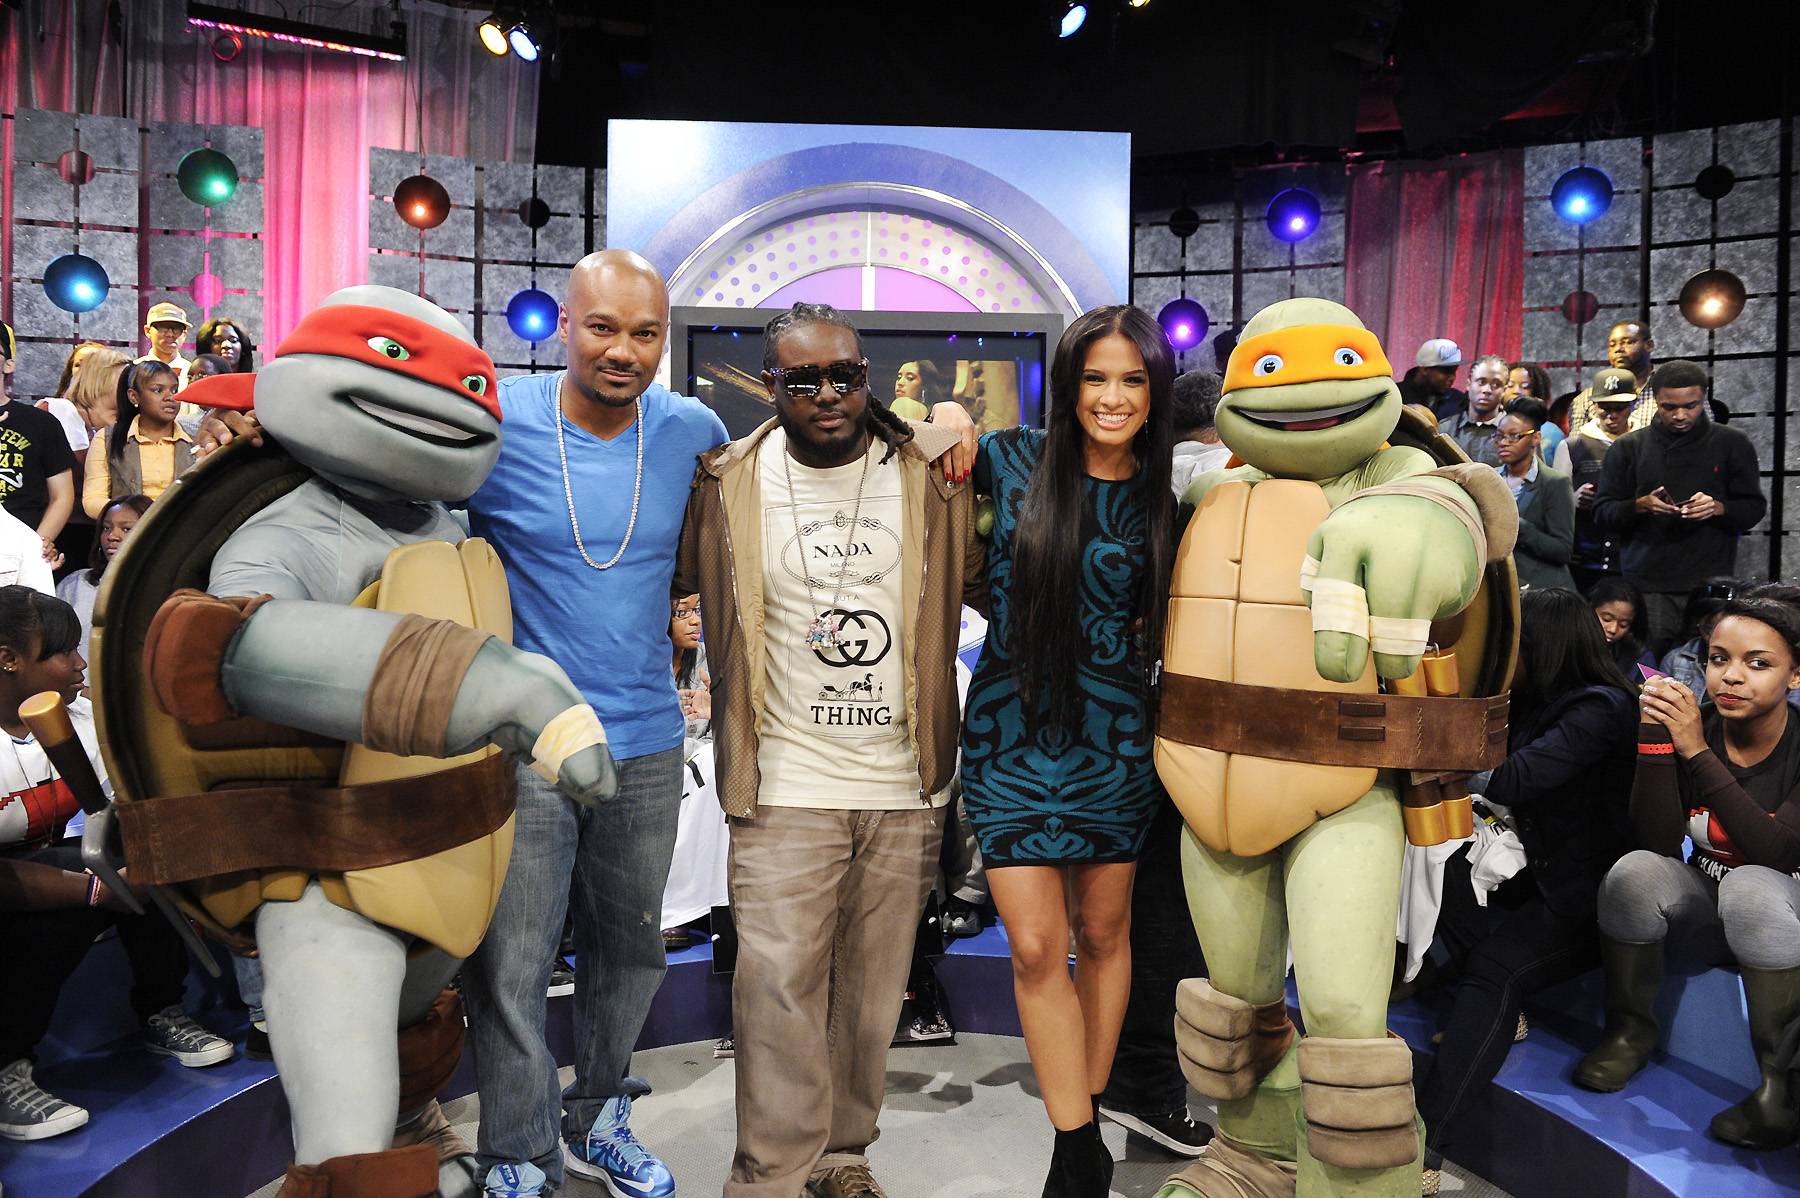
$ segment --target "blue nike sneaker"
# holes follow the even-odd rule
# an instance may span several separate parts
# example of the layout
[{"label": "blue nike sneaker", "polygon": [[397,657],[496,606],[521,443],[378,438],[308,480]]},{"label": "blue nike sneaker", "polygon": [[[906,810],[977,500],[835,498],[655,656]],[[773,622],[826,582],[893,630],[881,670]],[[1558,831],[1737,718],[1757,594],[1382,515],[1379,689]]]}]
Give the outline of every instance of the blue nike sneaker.
[{"label": "blue nike sneaker", "polygon": [[616,1096],[603,1106],[584,1142],[565,1145],[565,1164],[571,1172],[600,1182],[613,1198],[671,1198],[676,1192],[675,1180],[662,1161],[642,1146],[630,1130],[629,1117],[632,1100],[626,1096]]},{"label": "blue nike sneaker", "polygon": [[495,1164],[489,1171],[485,1180],[485,1198],[543,1198],[547,1181],[545,1173],[532,1163],[508,1163]]}]

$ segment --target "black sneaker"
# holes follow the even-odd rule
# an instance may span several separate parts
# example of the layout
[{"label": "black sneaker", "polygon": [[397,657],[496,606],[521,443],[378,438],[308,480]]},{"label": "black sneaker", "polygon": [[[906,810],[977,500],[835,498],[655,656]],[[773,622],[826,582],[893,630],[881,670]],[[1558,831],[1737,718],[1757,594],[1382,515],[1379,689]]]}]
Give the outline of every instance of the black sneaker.
[{"label": "black sneaker", "polygon": [[244,1043],[244,1054],[249,1060],[272,1061],[273,1056],[268,1034],[266,1028],[253,1022],[247,1030]]},{"label": "black sneaker", "polygon": [[1111,1108],[1103,1104],[1099,1108],[1099,1113],[1133,1133],[1150,1140],[1172,1153],[1188,1157],[1198,1157],[1214,1134],[1214,1128],[1193,1119],[1186,1108],[1158,1115],[1135,1115]]},{"label": "black sneaker", "polygon": [[153,1053],[174,1058],[184,1066],[192,1068],[209,1066],[229,1060],[236,1056],[236,1048],[232,1043],[206,1029],[185,1012],[179,1004],[174,1004],[149,1018],[143,1029],[143,1044]]},{"label": "black sneaker", "polygon": [[712,1054],[715,1059],[733,1059],[735,1055],[734,1035],[728,1034],[715,1041]]},{"label": "black sneaker", "polygon": [[565,962],[559,959],[553,965],[547,992],[547,997],[569,996],[573,993],[575,982],[575,975]]},{"label": "black sneaker", "polygon": [[979,935],[983,929],[980,908],[964,900],[953,898],[946,901],[942,921],[942,927],[945,934],[953,938],[967,938]]}]

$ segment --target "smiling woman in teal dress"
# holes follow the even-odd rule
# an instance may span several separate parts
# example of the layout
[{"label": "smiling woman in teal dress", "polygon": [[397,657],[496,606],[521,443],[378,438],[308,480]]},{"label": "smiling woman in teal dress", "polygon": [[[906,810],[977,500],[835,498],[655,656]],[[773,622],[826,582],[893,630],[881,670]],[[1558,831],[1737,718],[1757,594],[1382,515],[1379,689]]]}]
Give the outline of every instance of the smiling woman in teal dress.
[{"label": "smiling woman in teal dress", "polygon": [[[1115,306],[1090,311],[1070,325],[1056,349],[1046,430],[1009,429],[982,437],[974,484],[994,500],[995,518],[989,564],[992,604],[990,635],[969,691],[962,750],[965,799],[1011,945],[1016,994],[1025,1039],[1057,1138],[1046,1195],[1105,1196],[1113,1164],[1096,1130],[1094,1098],[1106,1084],[1130,986],[1129,915],[1134,866],[1161,793],[1153,765],[1155,655],[1143,646],[1160,646],[1177,521],[1171,487],[1173,354],[1158,324],[1135,307]],[[1077,946],[1075,978],[1066,969],[1072,909]]]}]

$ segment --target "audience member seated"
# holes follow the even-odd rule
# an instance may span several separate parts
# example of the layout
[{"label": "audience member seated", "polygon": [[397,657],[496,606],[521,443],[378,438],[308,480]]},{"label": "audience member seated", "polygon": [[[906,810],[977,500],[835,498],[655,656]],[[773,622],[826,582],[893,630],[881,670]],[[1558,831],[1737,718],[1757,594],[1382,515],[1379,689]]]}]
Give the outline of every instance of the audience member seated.
[{"label": "audience member seated", "polygon": [[1509,402],[1493,436],[1501,476],[1513,493],[1521,518],[1514,558],[1521,586],[1540,589],[1557,588],[1575,589],[1568,565],[1572,551],[1575,507],[1569,476],[1542,463],[1540,430],[1547,414],[1543,404],[1529,396]]},{"label": "audience member seated", "polygon": [[1715,617],[1731,599],[1736,598],[1741,588],[1734,578],[1718,577],[1706,581],[1689,593],[1683,615],[1681,635],[1687,638],[1662,657],[1658,669],[1681,682],[1696,695],[1703,694],[1705,686],[1706,640]]},{"label": "audience member seated", "polygon": [[[190,384],[203,378],[232,372],[226,359],[214,354],[197,354],[190,364],[187,379]],[[184,403],[184,407],[195,406]]]},{"label": "audience member seated", "polygon": [[1187,371],[1176,378],[1173,391],[1173,417],[1176,441],[1170,482],[1178,499],[1195,477],[1226,467],[1232,452],[1220,441],[1214,421],[1222,384],[1221,376],[1211,371]]},{"label": "audience member seated", "polygon": [[158,362],[140,362],[120,378],[117,420],[112,428],[97,432],[87,459],[82,499],[86,513],[96,518],[109,499],[141,494],[154,499],[194,463],[192,436],[176,422],[181,406],[176,389],[176,377],[171,369]]},{"label": "audience member seated", "polygon": [[[79,696],[86,665],[78,649],[80,622],[66,602],[20,586],[0,587],[0,725],[11,738],[12,752],[0,757],[0,956],[7,976],[0,988],[0,1137],[32,1141],[62,1134],[86,1124],[89,1112],[41,1090],[33,1076],[33,1051],[49,1026],[62,987],[100,933],[115,926],[134,976],[129,1001],[142,1024],[145,1048],[190,1067],[217,1064],[234,1056],[232,1045],[199,1025],[181,1007],[189,957],[173,927],[156,911],[132,916],[100,880],[82,870],[79,841],[64,838],[64,829],[80,806],[16,713],[24,699],[44,691],[60,692],[96,773],[105,778],[89,704]],[[109,1000],[106,995],[83,993],[79,1001],[90,1004]]]},{"label": "audience member seated", "polygon": [[16,348],[12,327],[0,321],[0,400],[0,446],[7,460],[7,468],[0,471],[0,506],[38,533],[46,561],[59,556],[55,543],[75,507],[74,458],[60,424],[52,415],[32,405],[10,398],[10,384],[15,365]]},{"label": "audience member seated", "polygon": [[1577,428],[1557,447],[1550,461],[1553,467],[1571,476],[1576,504],[1575,540],[1571,571],[1579,587],[1586,592],[1602,574],[1621,572],[1620,542],[1595,522],[1593,508],[1605,457],[1614,442],[1628,431],[1630,414],[1637,399],[1635,378],[1628,371],[1605,367],[1596,373],[1589,390],[1595,415]]},{"label": "audience member seated", "polygon": [[1509,368],[1506,360],[1494,355],[1488,355],[1476,361],[1471,368],[1467,401],[1463,409],[1442,418],[1439,431],[1455,440],[1472,461],[1498,466],[1499,459],[1494,438],[1501,417],[1500,404]]},{"label": "audience member seated", "polygon": [[83,341],[74,346],[69,353],[61,370],[55,391],[56,396],[68,397],[70,388],[77,377],[86,359],[94,350],[107,348],[102,343],[94,341]]},{"label": "audience member seated", "polygon": [[254,369],[254,350],[246,333],[238,323],[227,317],[215,317],[204,322],[196,333],[195,342],[197,355],[214,355],[226,364],[225,373],[252,373]]},{"label": "audience member seated", "polygon": [[104,573],[151,502],[147,496],[139,494],[126,496],[109,501],[102,509],[96,522],[97,532],[87,568],[70,572],[56,585],[55,593],[75,610],[81,625],[79,652],[84,659],[91,660],[90,647],[95,599]]},{"label": "audience member seated", "polygon": [[[1636,779],[1629,806],[1637,849],[1620,860],[1602,883],[1598,909],[1606,976],[1606,1022],[1602,1042],[1576,1067],[1575,1082],[1599,1091],[1619,1091],[1643,1067],[1658,1038],[1654,1006],[1666,955],[1709,963],[1735,962],[1741,969],[1753,1051],[1761,1069],[1761,1083],[1750,1096],[1713,1118],[1710,1131],[1721,1140],[1750,1149],[1782,1149],[1796,1140],[1797,1115],[1782,1040],[1800,1014],[1800,795],[1800,720],[1786,699],[1800,684],[1800,611],[1778,599],[1736,598],[1722,608],[1707,641],[1706,690],[1713,704],[1703,711],[1694,692],[1673,678],[1654,678],[1643,686]],[[1681,857],[1686,837],[1694,847],[1685,864]]]},{"label": "audience member seated", "polygon": [[94,433],[112,426],[117,417],[117,402],[120,376],[131,362],[125,355],[107,347],[98,347],[89,353],[65,395],[73,404],[82,418],[90,445]]},{"label": "audience member seated", "polygon": [[713,785],[711,702],[711,677],[707,669],[699,597],[692,594],[672,604],[669,632],[673,647],[673,675],[686,724],[683,785],[674,852],[663,899],[662,920],[665,948],[680,949],[692,943],[688,926],[727,902],[726,860],[729,841],[726,821]]},{"label": "audience member seated", "polygon": [[1599,623],[1615,662],[1628,678],[1637,679],[1641,676],[1636,667],[1640,665],[1656,667],[1656,659],[1646,646],[1646,638],[1643,596],[1629,580],[1617,575],[1607,575],[1598,580],[1587,592],[1588,601]]},{"label": "audience member seated", "polygon": [[1600,958],[1594,911],[1601,879],[1628,846],[1627,801],[1632,784],[1635,689],[1618,669],[1584,599],[1571,589],[1533,589],[1522,594],[1518,675],[1513,688],[1507,757],[1481,788],[1485,804],[1516,834],[1530,864],[1492,889],[1481,906],[1468,849],[1459,850],[1446,864],[1436,936],[1454,969],[1453,1003],[1439,1047],[1418,1088],[1418,1108],[1427,1128],[1426,1193],[1434,1192],[1443,1153],[1456,1154],[1456,1120],[1465,1100],[1480,1094],[1502,1066],[1521,1025],[1521,1003],[1529,994],[1594,968]]},{"label": "audience member seated", "polygon": [[[1459,347],[1455,342],[1445,338],[1434,338],[1422,343],[1416,355],[1414,367],[1407,371],[1399,384],[1404,403],[1420,405],[1431,410],[1440,421],[1464,410],[1469,396],[1454,387],[1455,376],[1462,359]],[[1215,355],[1220,364],[1227,360],[1216,347]]]},{"label": "audience member seated", "polygon": [[1521,397],[1534,398],[1546,407],[1546,421],[1540,428],[1541,437],[1540,454],[1546,463],[1555,466],[1554,457],[1565,438],[1565,431],[1560,425],[1560,418],[1566,418],[1568,403],[1558,401],[1553,395],[1548,372],[1540,364],[1532,362],[1514,362],[1509,368],[1506,387],[1502,396],[1503,406]]}]

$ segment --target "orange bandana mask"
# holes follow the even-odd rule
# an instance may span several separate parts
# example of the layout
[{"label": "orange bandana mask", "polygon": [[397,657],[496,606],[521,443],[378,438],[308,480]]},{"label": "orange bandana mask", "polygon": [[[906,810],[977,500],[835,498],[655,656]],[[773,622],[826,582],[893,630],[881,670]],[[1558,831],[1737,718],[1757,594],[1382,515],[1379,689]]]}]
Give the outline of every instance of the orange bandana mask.
[{"label": "orange bandana mask", "polygon": [[1222,390],[1226,393],[1242,389],[1333,380],[1353,380],[1393,376],[1393,372],[1376,335],[1370,331],[1337,324],[1310,324],[1276,330],[1241,341],[1230,354]]}]

